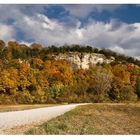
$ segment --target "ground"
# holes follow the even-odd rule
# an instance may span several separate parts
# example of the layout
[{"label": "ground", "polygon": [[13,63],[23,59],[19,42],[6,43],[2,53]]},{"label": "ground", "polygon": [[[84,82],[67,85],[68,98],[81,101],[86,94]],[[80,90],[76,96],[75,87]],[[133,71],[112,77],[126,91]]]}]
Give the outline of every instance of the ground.
[{"label": "ground", "polygon": [[36,104],[32,105],[0,105],[0,112],[5,112],[16,111],[25,110],[39,108],[45,107],[56,106],[56,104]]},{"label": "ground", "polygon": [[[42,123],[52,119],[52,118],[56,118],[56,117],[64,114],[64,113],[69,111],[80,105],[85,105],[85,103],[83,104],[68,104],[64,103],[66,104],[44,105],[26,105],[10,106],[15,108],[12,109],[18,109],[18,111],[12,111],[8,110],[7,113],[5,109],[4,111],[6,112],[0,112],[0,134],[22,134],[27,130],[32,127],[35,126],[42,124]],[[2,107],[9,110],[8,106]],[[28,109],[30,108],[35,108],[33,109]],[[19,111],[20,110],[22,111]]]},{"label": "ground", "polygon": [[125,134],[140,134],[140,103],[131,104],[125,103],[127,104],[93,104],[84,106],[80,106],[73,110],[68,112],[63,115],[44,123],[43,124],[38,126],[34,126],[34,127],[25,132],[25,134],[76,134]]}]

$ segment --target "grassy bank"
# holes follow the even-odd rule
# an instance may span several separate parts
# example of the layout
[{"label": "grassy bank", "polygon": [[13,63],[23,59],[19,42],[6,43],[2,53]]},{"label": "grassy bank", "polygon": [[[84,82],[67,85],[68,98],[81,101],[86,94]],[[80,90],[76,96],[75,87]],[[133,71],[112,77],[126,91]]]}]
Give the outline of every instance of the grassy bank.
[{"label": "grassy bank", "polygon": [[43,125],[37,126],[25,132],[25,134],[140,134],[140,104],[138,103],[136,104],[97,104],[82,106],[78,107],[72,111],[68,112],[63,115],[42,124]]}]

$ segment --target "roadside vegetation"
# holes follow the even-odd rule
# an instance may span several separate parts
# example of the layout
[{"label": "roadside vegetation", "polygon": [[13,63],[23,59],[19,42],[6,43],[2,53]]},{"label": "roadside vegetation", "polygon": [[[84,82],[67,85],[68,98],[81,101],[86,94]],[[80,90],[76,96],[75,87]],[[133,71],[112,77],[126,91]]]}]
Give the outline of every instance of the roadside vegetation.
[{"label": "roadside vegetation", "polygon": [[130,134],[135,134],[139,135],[140,133],[140,126],[139,128],[140,121],[139,116],[140,118],[140,104],[92,104],[94,105],[89,105],[77,107],[77,108],[71,111],[66,113],[63,115],[42,124],[42,125],[34,127],[25,132],[25,134],[30,135],[60,135],[74,134],[76,135],[101,134],[113,134],[113,135],[117,134],[121,134],[125,135]]},{"label": "roadside vegetation", "polygon": [[[39,108],[48,107],[56,106],[56,104],[36,104],[32,105],[0,105],[0,112],[5,112],[14,111],[18,111],[31,109],[35,109]],[[59,105],[58,103],[57,105]]]},{"label": "roadside vegetation", "polygon": [[[39,44],[35,43],[30,46],[13,41],[9,41],[7,44],[1,40],[0,43],[0,104],[48,104],[69,103],[92,102],[96,103],[99,102],[135,102],[139,101],[140,97],[140,68],[139,61],[133,58],[117,54],[108,50],[98,50],[97,48],[93,48],[89,46],[83,46],[75,45],[69,46],[67,45],[58,47],[54,46],[49,46],[44,48]],[[65,60],[54,60],[52,55],[64,52],[88,52],[101,53],[108,57],[114,56],[116,61],[111,64],[100,64],[93,66],[88,69],[72,69],[69,63]]]}]

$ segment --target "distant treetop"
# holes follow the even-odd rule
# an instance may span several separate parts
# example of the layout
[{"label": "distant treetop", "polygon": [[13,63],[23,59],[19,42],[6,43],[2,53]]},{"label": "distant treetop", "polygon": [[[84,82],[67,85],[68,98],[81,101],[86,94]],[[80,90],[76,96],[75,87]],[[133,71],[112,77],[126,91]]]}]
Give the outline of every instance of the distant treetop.
[{"label": "distant treetop", "polygon": [[28,46],[25,44],[19,44],[18,42],[14,41],[9,41],[6,46],[6,43],[2,40],[0,40],[0,59],[25,59],[27,60],[34,57],[38,57],[43,60],[46,60],[48,55],[48,54],[57,53],[57,54],[60,53],[74,52],[78,52],[83,53],[83,52],[90,53],[97,53],[105,55],[108,58],[114,57],[115,58],[115,62],[113,63],[132,63],[136,65],[140,66],[140,61],[134,58],[129,56],[125,56],[125,55],[114,52],[108,49],[101,49],[95,48],[91,46],[87,45],[87,46],[75,44],[71,45],[56,46],[54,45],[44,47],[40,44],[38,43],[34,43],[29,46]]}]

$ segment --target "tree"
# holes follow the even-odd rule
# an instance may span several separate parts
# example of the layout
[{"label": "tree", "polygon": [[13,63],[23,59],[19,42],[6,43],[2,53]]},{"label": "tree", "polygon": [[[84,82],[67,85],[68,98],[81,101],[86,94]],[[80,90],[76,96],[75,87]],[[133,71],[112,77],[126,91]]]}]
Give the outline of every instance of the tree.
[{"label": "tree", "polygon": [[37,43],[33,43],[31,46],[32,49],[42,49],[42,45]]},{"label": "tree", "polygon": [[18,73],[17,69],[11,68],[9,69],[7,69],[0,72],[0,92],[3,93],[11,95],[11,94],[15,94],[17,89],[17,84],[19,83],[17,83],[19,76],[18,78]]},{"label": "tree", "polygon": [[32,62],[32,67],[36,69],[42,69],[43,67],[43,61],[41,59],[37,58],[33,58],[31,64]]},{"label": "tree", "polygon": [[111,81],[112,81],[111,77],[105,70],[99,69],[98,69],[96,73],[95,71],[95,75],[91,83],[93,85],[89,85],[91,86],[90,92],[92,89],[93,95],[94,93],[97,97],[97,102],[101,102],[104,101],[104,100],[107,95],[108,91],[110,91],[111,87]]},{"label": "tree", "polygon": [[124,85],[121,90],[121,94],[122,92],[121,96],[121,100],[124,101],[133,101],[137,100],[137,97],[135,93],[134,94],[134,90],[132,86],[130,85]]},{"label": "tree", "polygon": [[39,57],[40,52],[42,48],[42,46],[41,45],[37,43],[33,43],[31,46],[31,56],[34,57]]},{"label": "tree", "polygon": [[140,99],[140,77],[137,77],[136,84],[136,93],[139,99]]},{"label": "tree", "polygon": [[114,66],[112,71],[114,75],[115,76],[119,78],[121,80],[126,84],[130,84],[130,72],[128,70],[127,65],[125,65],[119,64],[121,65],[116,65]]},{"label": "tree", "polygon": [[9,41],[8,43],[8,47],[11,49],[19,49],[19,46],[18,42],[14,41]]},{"label": "tree", "polygon": [[115,77],[114,76],[112,83],[112,87],[109,94],[110,99],[114,101],[120,102],[125,101],[129,101],[136,100],[136,93],[135,95],[134,90],[132,86],[127,84],[126,86],[123,82],[123,80],[122,82],[119,78]]},{"label": "tree", "polygon": [[0,40],[0,50],[2,50],[5,46],[6,45],[4,41],[2,40]]},{"label": "tree", "polygon": [[56,84],[58,85],[53,84],[53,85],[49,87],[46,89],[48,93],[49,93],[52,98],[57,99],[60,95],[61,97],[63,93],[64,95],[64,91],[65,89],[63,84]]}]

